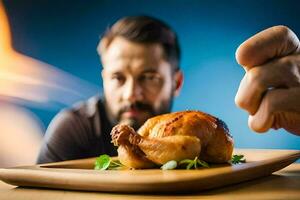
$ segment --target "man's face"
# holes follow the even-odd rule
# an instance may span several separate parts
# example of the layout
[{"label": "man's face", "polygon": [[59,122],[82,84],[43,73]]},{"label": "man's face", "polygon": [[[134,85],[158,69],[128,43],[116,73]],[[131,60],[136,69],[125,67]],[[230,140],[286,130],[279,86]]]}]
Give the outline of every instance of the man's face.
[{"label": "man's face", "polygon": [[172,72],[171,64],[164,59],[162,47],[158,44],[142,44],[129,41],[122,37],[115,37],[103,54],[102,55],[102,59],[103,69],[102,74],[103,80],[104,94],[106,102],[106,107],[110,119],[115,123],[126,123],[137,129],[149,118],[156,115],[166,113],[170,111],[175,90],[176,90],[176,82],[174,79],[175,75]]}]

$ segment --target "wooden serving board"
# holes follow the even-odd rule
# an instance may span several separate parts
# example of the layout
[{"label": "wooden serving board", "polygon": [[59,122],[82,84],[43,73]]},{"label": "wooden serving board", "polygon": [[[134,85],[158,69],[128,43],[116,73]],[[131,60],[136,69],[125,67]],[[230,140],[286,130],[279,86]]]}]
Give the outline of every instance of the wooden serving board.
[{"label": "wooden serving board", "polygon": [[94,191],[119,192],[136,193],[145,193],[174,192],[178,193],[185,192],[192,192],[215,188],[245,181],[269,175],[276,171],[281,169],[296,161],[300,156],[300,151],[296,150],[272,150],[236,149],[234,154],[243,154],[248,162],[235,165],[216,165],[206,168],[195,170],[162,170],[158,169],[138,170],[113,170],[103,171],[93,170],[95,158],[68,161],[38,165],[0,169],[0,179],[7,183],[18,186],[25,186],[64,189]]}]

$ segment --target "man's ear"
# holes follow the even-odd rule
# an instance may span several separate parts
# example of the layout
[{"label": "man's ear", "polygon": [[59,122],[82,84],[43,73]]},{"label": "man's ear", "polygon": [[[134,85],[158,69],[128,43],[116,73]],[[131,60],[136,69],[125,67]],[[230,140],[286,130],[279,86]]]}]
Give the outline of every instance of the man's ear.
[{"label": "man's ear", "polygon": [[183,72],[180,70],[179,70],[175,72],[174,75],[174,82],[175,80],[174,87],[174,93],[173,93],[175,97],[179,95],[182,87],[183,86],[184,78]]}]

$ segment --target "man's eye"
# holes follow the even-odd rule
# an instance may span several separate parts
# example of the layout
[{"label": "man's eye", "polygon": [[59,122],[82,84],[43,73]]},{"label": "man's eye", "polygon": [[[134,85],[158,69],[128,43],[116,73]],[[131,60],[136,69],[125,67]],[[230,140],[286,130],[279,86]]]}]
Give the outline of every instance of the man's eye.
[{"label": "man's eye", "polygon": [[159,81],[159,76],[157,74],[151,73],[147,73],[149,74],[143,74],[141,78],[143,81]]},{"label": "man's eye", "polygon": [[117,82],[120,83],[124,82],[125,78],[124,76],[120,75],[113,75],[111,78],[112,80]]}]

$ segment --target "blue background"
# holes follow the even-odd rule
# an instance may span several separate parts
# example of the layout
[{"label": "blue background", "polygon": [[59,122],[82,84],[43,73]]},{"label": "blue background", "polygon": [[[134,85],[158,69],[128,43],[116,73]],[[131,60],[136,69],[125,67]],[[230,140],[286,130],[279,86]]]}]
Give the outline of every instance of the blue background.
[{"label": "blue background", "polygon": [[[101,67],[96,51],[96,46],[100,36],[107,27],[121,17],[128,15],[148,14],[157,17],[167,22],[178,34],[182,49],[182,57],[181,66],[185,75],[185,83],[181,94],[175,101],[173,110],[197,109],[208,112],[221,118],[227,123],[235,140],[235,146],[242,148],[279,148],[300,149],[300,138],[282,130],[276,131],[270,131],[266,134],[256,134],[247,127],[247,114],[235,106],[234,99],[240,81],[244,74],[243,70],[235,61],[235,51],[239,44],[252,35],[268,27],[281,24],[289,26],[296,34],[300,35],[299,9],[300,3],[296,1],[233,1],[193,1],[189,0],[183,1],[144,1],[138,0],[134,1],[64,0],[4,0],[11,25],[15,49],[22,53],[50,64],[99,86],[101,92],[101,80],[100,73]],[[51,119],[60,110],[48,110],[31,106],[27,107],[41,119],[43,126],[47,127]]]}]

